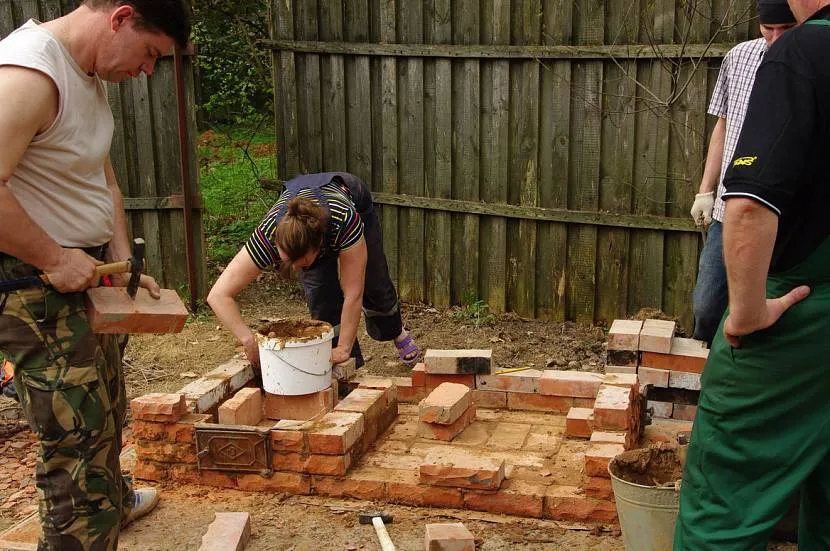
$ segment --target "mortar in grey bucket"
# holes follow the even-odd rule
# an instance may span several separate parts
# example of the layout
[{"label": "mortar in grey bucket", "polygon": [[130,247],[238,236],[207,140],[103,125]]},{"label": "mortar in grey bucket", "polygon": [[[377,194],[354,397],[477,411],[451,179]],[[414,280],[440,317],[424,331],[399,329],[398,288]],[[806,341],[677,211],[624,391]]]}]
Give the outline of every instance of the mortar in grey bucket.
[{"label": "mortar in grey bucket", "polygon": [[[677,462],[677,480],[680,474],[680,464],[674,449],[661,447],[647,449],[633,450],[619,455],[610,462],[609,469],[621,528],[625,546],[627,551],[672,551],[675,525],[679,507],[679,485],[672,484],[673,480],[661,480],[661,478],[672,478],[664,473],[658,473],[655,478],[650,475],[651,457],[645,458],[644,455],[659,457],[666,461],[670,453]],[[624,478],[634,478],[637,482],[629,481]],[[648,482],[653,485],[637,483]],[[663,483],[672,485],[662,487]]]}]

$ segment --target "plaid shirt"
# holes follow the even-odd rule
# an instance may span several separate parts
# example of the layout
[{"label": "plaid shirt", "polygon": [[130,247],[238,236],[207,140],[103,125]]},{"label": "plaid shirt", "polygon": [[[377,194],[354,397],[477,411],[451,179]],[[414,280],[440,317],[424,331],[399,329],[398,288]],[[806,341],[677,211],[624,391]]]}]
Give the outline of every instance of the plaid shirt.
[{"label": "plaid shirt", "polygon": [[730,50],[724,58],[709,107],[708,113],[726,119],[726,129],[722,163],[713,214],[715,220],[722,222],[724,213],[724,203],[721,197],[725,190],[723,180],[728,167],[732,160],[746,113],[751,92],[757,70],[767,49],[765,38],[742,42]]}]

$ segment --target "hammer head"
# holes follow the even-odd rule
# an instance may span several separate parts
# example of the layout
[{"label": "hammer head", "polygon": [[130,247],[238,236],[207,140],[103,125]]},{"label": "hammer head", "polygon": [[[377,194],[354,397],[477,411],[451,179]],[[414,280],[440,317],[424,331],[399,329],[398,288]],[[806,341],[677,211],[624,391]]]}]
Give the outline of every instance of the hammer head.
[{"label": "hammer head", "polygon": [[131,275],[127,288],[128,295],[133,298],[136,296],[137,289],[139,284],[140,276],[144,266],[145,242],[142,238],[134,238],[133,254],[130,259],[130,271]]},{"label": "hammer head", "polygon": [[359,513],[359,524],[372,524],[372,518],[376,517],[380,517],[385,524],[393,523],[393,515],[389,513],[380,511],[368,512],[364,511]]}]

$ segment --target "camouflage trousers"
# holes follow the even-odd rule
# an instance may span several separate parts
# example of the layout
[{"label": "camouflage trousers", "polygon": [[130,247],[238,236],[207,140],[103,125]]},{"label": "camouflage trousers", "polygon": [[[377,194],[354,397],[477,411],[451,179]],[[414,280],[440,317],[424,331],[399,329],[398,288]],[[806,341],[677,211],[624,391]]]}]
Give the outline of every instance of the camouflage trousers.
[{"label": "camouflage trousers", "polygon": [[[93,335],[88,323],[83,293],[60,294],[49,288],[33,288],[0,295],[0,350],[15,363],[15,383],[28,423],[39,440],[39,459],[36,469],[36,482],[40,501],[39,510],[43,533],[38,550],[116,550],[122,518],[128,514],[133,498],[130,481],[121,475],[119,457],[126,402],[118,335]],[[9,256],[0,254],[0,277],[5,280],[32,275],[35,269]]]}]

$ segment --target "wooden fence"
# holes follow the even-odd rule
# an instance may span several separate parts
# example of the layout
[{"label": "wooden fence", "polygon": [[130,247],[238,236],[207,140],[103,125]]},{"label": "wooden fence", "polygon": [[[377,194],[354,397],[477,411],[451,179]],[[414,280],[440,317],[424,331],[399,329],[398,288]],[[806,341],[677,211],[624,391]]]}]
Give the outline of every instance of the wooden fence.
[{"label": "wooden fence", "polygon": [[590,0],[274,0],[271,20],[280,178],[322,170],[347,170],[368,181],[381,208],[386,254],[403,298],[443,306],[475,297],[485,300],[493,309],[557,320],[598,321],[624,316],[644,307],[658,307],[691,325],[691,298],[701,240],[688,215],[701,175],[712,118],[705,115],[721,58],[734,43],[758,35],[753,0],[636,0],[629,2]]},{"label": "wooden fence", "polygon": [[[184,186],[182,181],[178,127],[176,85],[173,56],[165,56],[158,61],[154,76],[128,79],[118,85],[107,84],[108,94],[115,121],[115,130],[110,156],[124,197],[131,234],[145,238],[147,270],[164,287],[186,291],[188,284],[188,264],[186,260],[185,193],[189,193],[193,203],[191,230],[195,278],[195,298],[204,297],[206,292],[205,252],[195,143],[196,131],[192,56],[186,53],[183,57],[183,74],[188,132],[188,180]],[[0,0],[0,39],[31,18],[46,21],[60,16],[75,8],[75,0]]]}]

